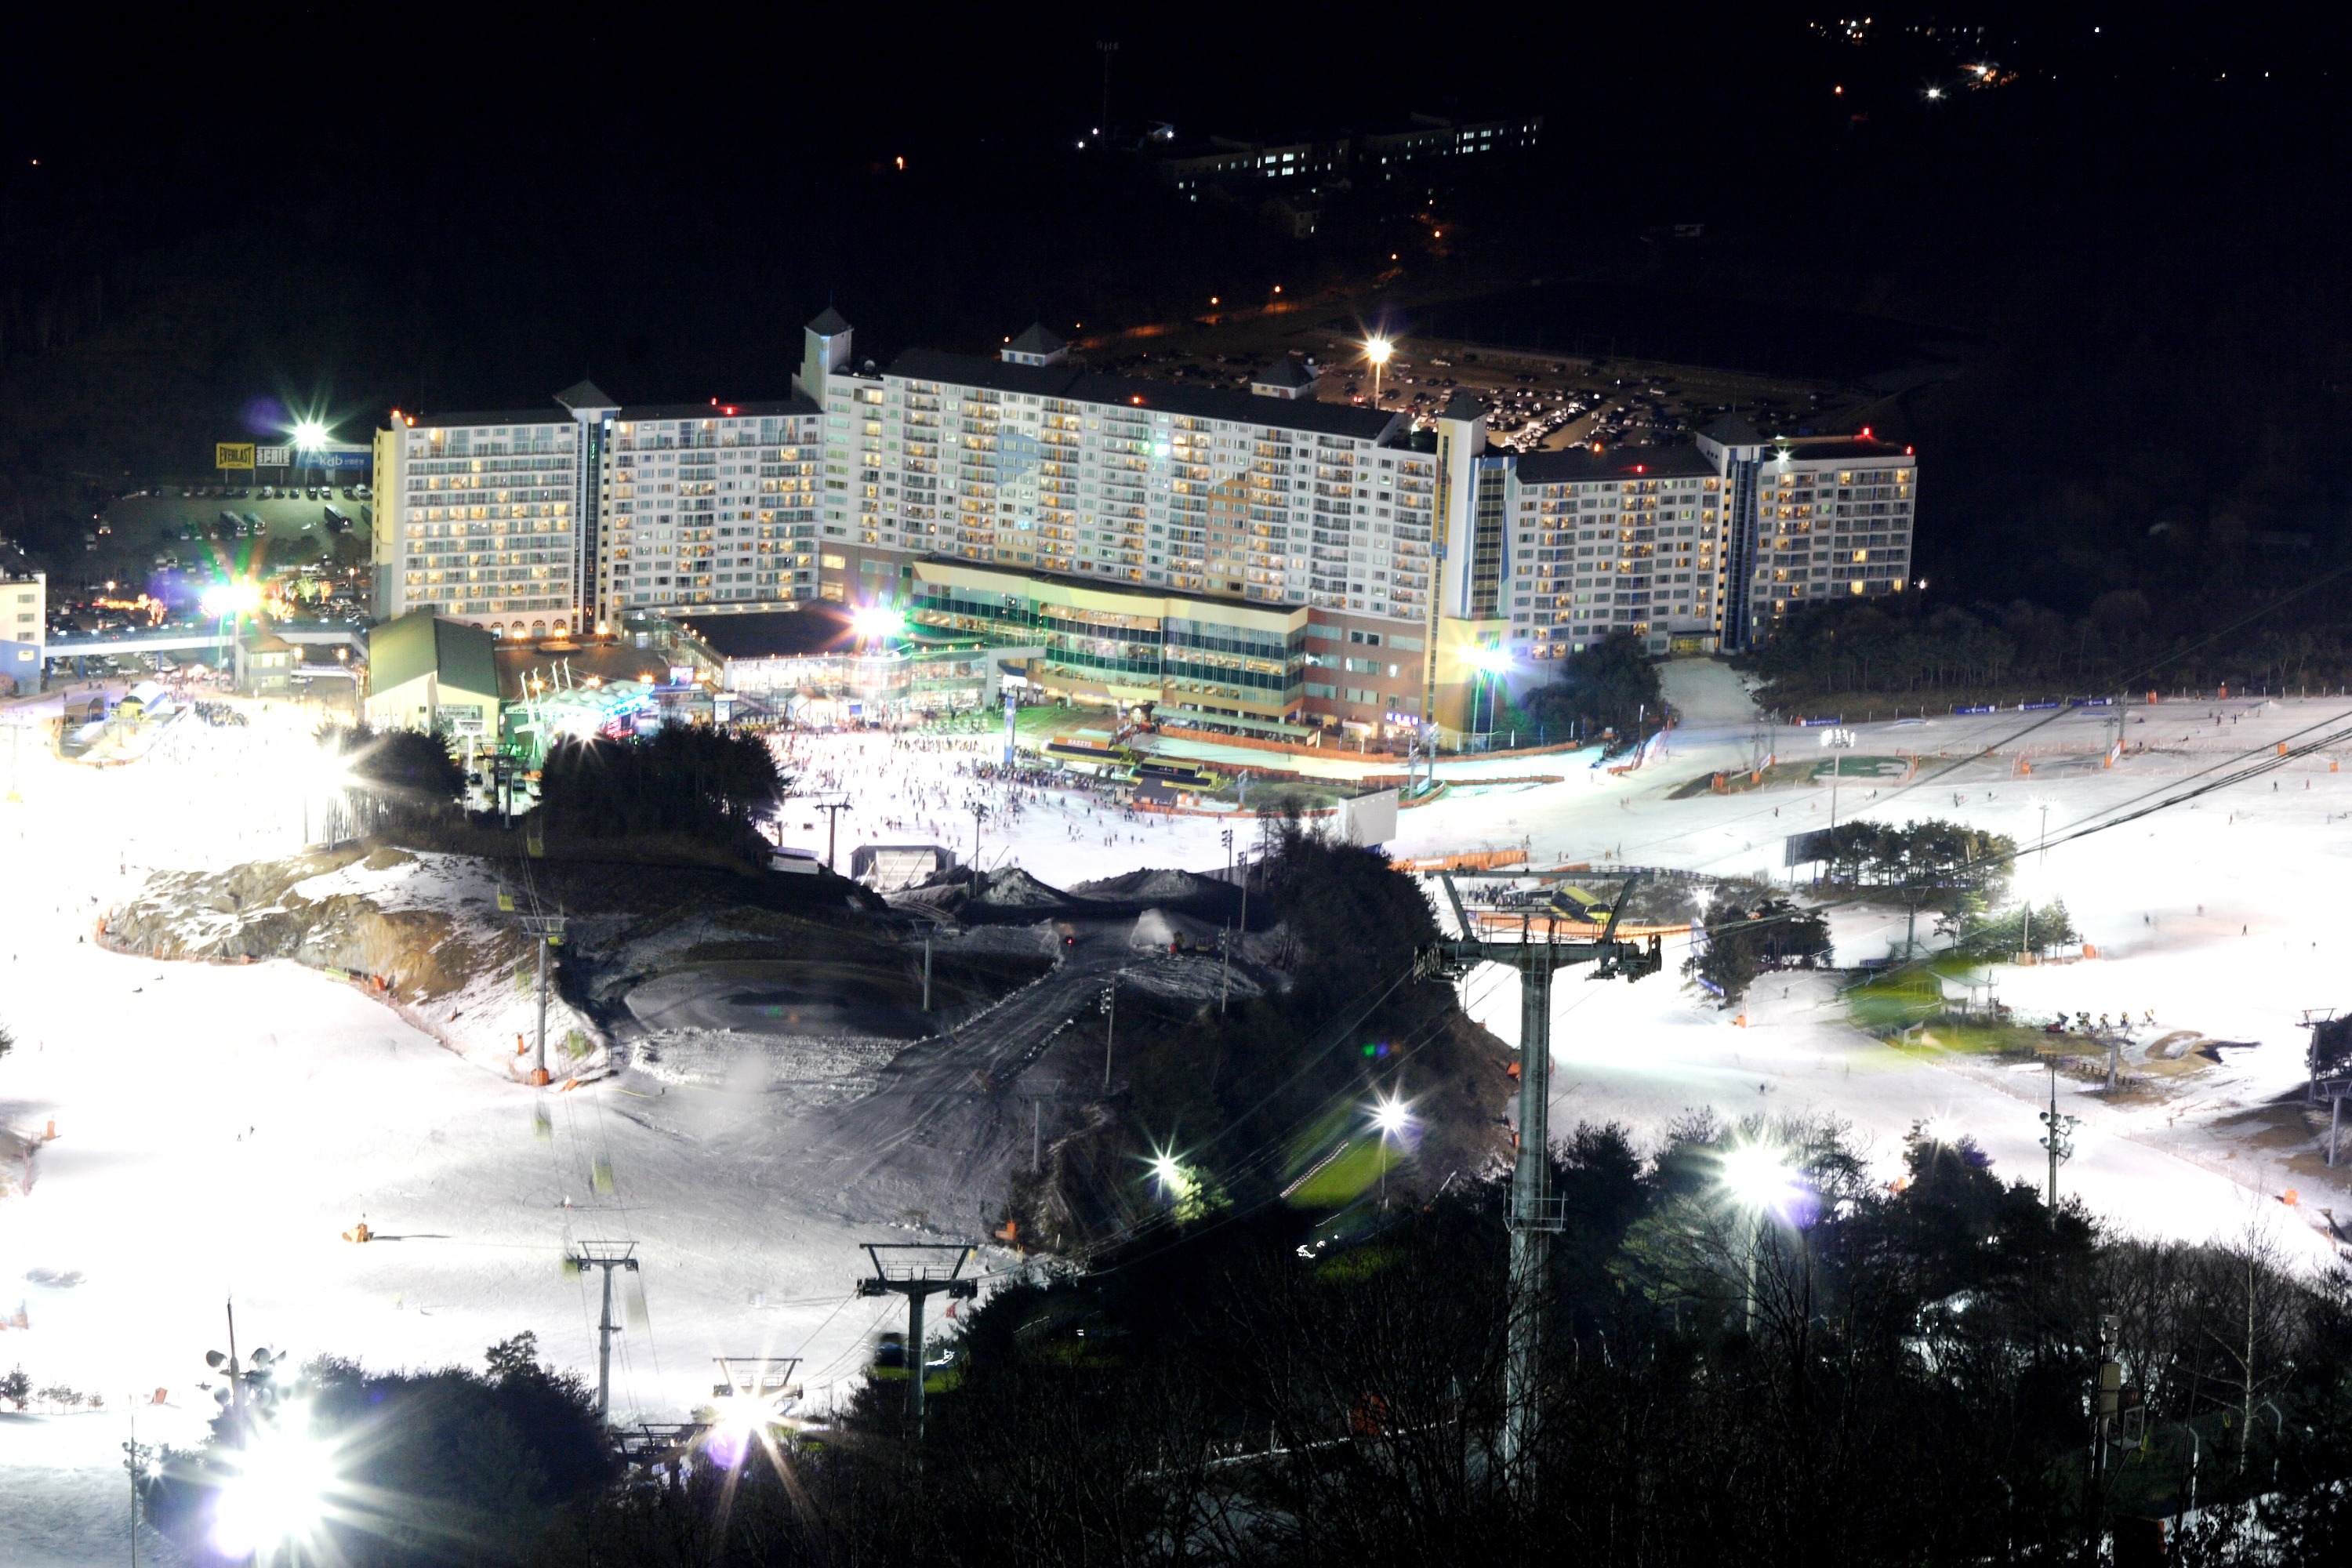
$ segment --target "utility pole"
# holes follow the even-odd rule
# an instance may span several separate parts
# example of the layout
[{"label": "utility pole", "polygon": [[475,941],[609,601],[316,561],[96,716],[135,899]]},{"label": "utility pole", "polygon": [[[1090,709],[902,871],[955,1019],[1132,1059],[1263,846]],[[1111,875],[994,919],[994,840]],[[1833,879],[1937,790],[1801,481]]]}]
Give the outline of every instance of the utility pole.
[{"label": "utility pole", "polygon": [[599,1341],[597,1412],[600,1422],[609,1422],[609,1378],[611,1339],[621,1326],[613,1321],[613,1274],[618,1268],[638,1273],[640,1265],[634,1256],[635,1242],[583,1241],[571,1261],[579,1268],[597,1268],[603,1270],[602,1310],[598,1326]]},{"label": "utility pole", "polygon": [[524,931],[537,939],[537,1022],[534,1066],[529,1079],[533,1085],[543,1086],[551,1081],[546,1057],[546,1033],[550,948],[562,945],[565,924],[565,916],[530,915],[522,917]]},{"label": "utility pole", "polygon": [[828,813],[828,840],[826,864],[828,871],[835,870],[835,856],[838,813],[850,807],[851,802],[845,797],[837,801],[814,803],[814,809]]},{"label": "utility pole", "polygon": [[875,1276],[857,1280],[856,1292],[860,1298],[903,1294],[908,1301],[908,1327],[905,1342],[909,1384],[908,1413],[912,1437],[920,1440],[924,1420],[924,1300],[932,1294],[946,1294],[951,1300],[977,1298],[979,1279],[960,1275],[976,1249],[966,1243],[862,1243],[873,1261]]},{"label": "utility pole", "polygon": [[1832,727],[1822,733],[1822,744],[1832,751],[1832,803],[1829,826],[1833,836],[1837,822],[1839,781],[1842,775],[1843,760],[1838,752],[1853,749],[1855,737],[1851,730],[1841,727]]},{"label": "utility pole", "polygon": [[136,1395],[126,1401],[129,1422],[129,1441],[123,1446],[127,1456],[126,1466],[130,1478],[130,1568],[137,1568],[142,1456],[136,1436]]},{"label": "utility pole", "polygon": [[[1219,1011],[1222,1016],[1226,1010],[1233,932],[1229,926],[1225,934],[1222,965]],[[1221,838],[1227,856],[1227,874],[1226,880],[1229,885],[1234,881],[1234,837],[1230,827],[1221,831]]]},{"label": "utility pole", "polygon": [[972,868],[976,880],[982,871],[980,854],[982,838],[982,825],[987,813],[987,808],[983,803],[975,802],[971,808],[975,825],[972,858]]},{"label": "utility pole", "polygon": [[1118,41],[1097,41],[1097,47],[1103,58],[1103,74],[1101,123],[1097,130],[1097,136],[1108,137],[1111,133],[1109,110],[1111,73],[1113,58],[1119,48]]},{"label": "utility pole", "polygon": [[2049,1109],[2039,1116],[2045,1122],[2046,1131],[2041,1142],[2048,1152],[2047,1203],[2052,1228],[2055,1230],[2058,1218],[2058,1173],[2060,1163],[2071,1158],[2073,1148],[2071,1134],[2079,1122],[2074,1115],[2061,1115],[2057,1110],[2057,1054],[2053,1051],[2045,1054],[2049,1076]]},{"label": "utility pole", "polygon": [[924,932],[923,946],[922,986],[922,1011],[928,1015],[931,1009],[932,962],[933,951],[933,933],[928,927]]},{"label": "utility pole", "polygon": [[[1663,968],[1662,942],[1654,934],[1644,946],[1616,940],[1615,931],[1636,876],[1627,879],[1597,941],[1562,942],[1552,912],[1523,917],[1516,941],[1486,940],[1476,934],[1450,874],[1442,879],[1462,936],[1441,942],[1423,955],[1425,973],[1459,973],[1484,961],[1518,969],[1522,993],[1518,1140],[1512,1181],[1509,1266],[1510,1295],[1502,1458],[1523,1505],[1534,1501],[1541,1356],[1541,1313],[1550,1233],[1562,1227],[1559,1202],[1549,1194],[1549,1096],[1551,984],[1557,969],[1596,963],[1595,978],[1638,979]],[[1533,929],[1537,917],[1545,922],[1540,934]]]},{"label": "utility pole", "polygon": [[2330,1103],[2327,1166],[2332,1169],[2336,1166],[2342,1103],[2347,1093],[2352,1093],[2352,1079],[2338,1079],[2326,1081],[2320,1085],[2320,1092],[2326,1096]]}]

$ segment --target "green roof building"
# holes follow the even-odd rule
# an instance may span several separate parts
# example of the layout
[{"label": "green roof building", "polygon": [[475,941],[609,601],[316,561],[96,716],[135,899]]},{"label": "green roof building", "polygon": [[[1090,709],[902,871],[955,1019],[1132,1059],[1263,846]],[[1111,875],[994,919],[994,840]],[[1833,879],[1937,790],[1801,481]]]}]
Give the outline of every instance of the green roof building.
[{"label": "green roof building", "polygon": [[500,712],[494,638],[482,627],[419,611],[373,627],[369,637],[370,691],[364,712],[371,726],[478,736],[495,743]]}]

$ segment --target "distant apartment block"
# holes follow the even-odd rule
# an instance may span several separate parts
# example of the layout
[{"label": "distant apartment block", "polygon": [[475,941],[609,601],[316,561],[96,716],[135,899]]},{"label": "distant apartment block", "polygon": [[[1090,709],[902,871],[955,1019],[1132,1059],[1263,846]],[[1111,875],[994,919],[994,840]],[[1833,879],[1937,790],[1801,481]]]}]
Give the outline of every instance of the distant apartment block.
[{"label": "distant apartment block", "polygon": [[1489,447],[1480,404],[1465,393],[1420,430],[1407,415],[1320,400],[1315,366],[1289,358],[1258,371],[1244,392],[1102,374],[1072,363],[1066,344],[1040,325],[1004,340],[992,356],[908,349],[885,365],[855,355],[853,326],[831,309],[806,326],[791,398],[753,404],[625,407],[582,383],[541,412],[404,417],[379,437],[378,615],[429,610],[511,637],[546,635],[648,615],[709,617],[824,602],[898,606],[921,637],[1023,650],[1035,685],[1083,701],[1163,705],[1268,736],[1335,729],[1370,739],[1434,721],[1462,729],[1487,649],[1547,660],[1622,633],[1656,654],[1747,647],[1794,604],[1901,593],[1907,584],[1918,466],[1910,449],[1862,436],[1768,437],[1727,416],[1688,445],[1515,453]]},{"label": "distant apartment block", "polygon": [[1295,182],[1319,184],[1345,179],[1372,185],[1463,173],[1533,151],[1539,142],[1543,121],[1540,116],[1468,121],[1416,113],[1402,124],[1363,132],[1322,136],[1245,139],[1214,136],[1203,142],[1153,143],[1155,174],[1163,184],[1194,201],[1211,189]]},{"label": "distant apartment block", "polygon": [[43,676],[46,637],[46,574],[38,571],[15,572],[0,568],[0,695],[30,693],[39,690]]},{"label": "distant apartment block", "polygon": [[773,610],[816,593],[814,531],[822,446],[817,409],[803,400],[749,405],[622,407],[584,382],[541,411],[404,416],[377,437],[378,525],[375,530],[375,615],[388,620],[423,608],[514,637],[569,632],[632,609],[710,605]]}]

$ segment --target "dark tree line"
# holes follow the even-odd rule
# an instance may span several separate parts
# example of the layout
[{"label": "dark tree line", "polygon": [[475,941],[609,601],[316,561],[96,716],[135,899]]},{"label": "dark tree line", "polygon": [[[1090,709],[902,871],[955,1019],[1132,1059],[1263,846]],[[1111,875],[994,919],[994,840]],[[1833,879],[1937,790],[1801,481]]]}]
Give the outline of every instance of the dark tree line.
[{"label": "dark tree line", "polygon": [[1697,924],[1698,951],[1685,967],[1728,1007],[1738,1002],[1751,983],[1767,969],[1826,966],[1833,957],[1827,921],[1822,915],[1772,893],[1767,885],[1730,884],[1720,889]]},{"label": "dark tree line", "polygon": [[550,749],[541,767],[541,799],[550,832],[578,838],[614,838],[670,833],[719,845],[751,844],[757,837],[751,825],[779,804],[784,790],[772,753],[759,738],[726,730],[670,725],[639,740],[567,740]]},{"label": "dark tree line", "polygon": [[[1061,1145],[1042,1177],[1014,1176],[1010,1209],[1024,1234],[1072,1244],[1132,1222],[1130,1171],[1156,1147],[1192,1151],[1218,1198],[1251,1204],[1276,1193],[1299,1174],[1294,1141],[1302,1126],[1319,1126],[1334,1103],[1360,1106],[1402,1066],[1415,1092],[1454,1093],[1478,1069],[1452,987],[1416,981],[1416,958],[1439,934],[1420,885],[1377,853],[1324,840],[1295,816],[1270,820],[1272,854],[1259,865],[1250,889],[1252,924],[1281,921],[1288,938],[1265,991],[1245,984],[1223,1007],[1122,992],[1118,1037],[1118,1076],[1126,1087],[1119,1119],[1078,1148]],[[1476,1122],[1482,1111],[1449,1102],[1443,1113]],[[1507,1086],[1475,1079],[1490,1100]],[[1238,1150],[1257,1152],[1249,1159],[1223,1157]]]},{"label": "dark tree line", "polygon": [[[1901,1180],[1881,1185],[1834,1125],[1798,1122],[1726,1127],[1697,1117],[1644,1158],[1622,1129],[1581,1127],[1554,1150],[1553,1183],[1565,1205],[1539,1300],[1511,1300],[1500,1188],[1457,1185],[1434,1200],[1362,1209],[1349,1227],[1276,1204],[1210,1215],[1067,1272],[1005,1284],[962,1321],[956,1384],[935,1392],[919,1452],[904,1427],[901,1384],[875,1382],[823,1430],[730,1472],[709,1462],[614,1483],[576,1437],[583,1395],[536,1371],[380,1378],[329,1363],[327,1424],[381,1444],[385,1496],[420,1498],[414,1518],[338,1529],[346,1562],[373,1565],[505,1561],[658,1568],[1189,1564],[1307,1568],[1528,1561],[1786,1566],[2108,1563],[2111,1538],[2195,1507],[2173,1562],[2254,1568],[2347,1560],[2352,1538],[2352,1300],[2343,1275],[2304,1276],[2257,1237],[2204,1247],[2116,1236],[2072,1203],[2053,1216],[2029,1184],[2005,1182],[1973,1144],[1913,1138]],[[1516,1307],[1539,1312],[1545,1332],[1537,1447],[1516,1479],[1498,1447],[1507,1327]],[[1756,1205],[1727,1191],[1727,1161],[1750,1143],[1776,1150],[1788,1184]],[[183,1459],[174,1486],[201,1485],[210,1456]]]},{"label": "dark tree line", "polygon": [[1825,880],[1833,887],[1892,892],[1918,907],[1948,911],[1979,908],[1998,900],[2008,884],[2018,847],[2009,837],[1941,819],[1922,819],[1897,825],[1871,821],[1849,822],[1811,836],[1809,841],[1825,865]]},{"label": "dark tree line", "polygon": [[2352,624],[2338,624],[2325,598],[2294,603],[2233,635],[2218,637],[2213,604],[2204,596],[2169,603],[2160,616],[2137,588],[2102,593],[2081,613],[2071,616],[2021,599],[2001,607],[1924,601],[1829,602],[1791,612],[1742,663],[1769,681],[1760,694],[1767,704],[1790,710],[1838,697],[2046,698],[2239,687],[2287,690],[2352,684]]},{"label": "dark tree line", "polygon": [[1631,744],[1645,724],[1654,731],[1666,712],[1657,670],[1640,638],[1620,631],[1559,661],[1558,677],[1547,684],[1528,687],[1500,706],[1494,728],[1518,731],[1523,738],[1566,739],[1571,731],[1596,738],[1612,730],[1622,742]]}]

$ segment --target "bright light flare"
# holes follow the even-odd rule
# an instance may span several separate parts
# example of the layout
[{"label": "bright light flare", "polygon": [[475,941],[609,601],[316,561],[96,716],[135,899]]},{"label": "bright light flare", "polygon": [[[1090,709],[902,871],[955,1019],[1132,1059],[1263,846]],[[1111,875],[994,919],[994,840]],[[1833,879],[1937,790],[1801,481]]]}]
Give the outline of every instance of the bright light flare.
[{"label": "bright light flare", "polygon": [[1498,647],[1476,647],[1465,650],[1464,657],[1465,662],[1481,674],[1495,676],[1507,672],[1512,666],[1512,657],[1507,650]]},{"label": "bright light flare", "polygon": [[292,432],[294,443],[300,449],[315,451],[324,447],[330,433],[323,422],[314,419],[306,419],[296,423]]},{"label": "bright light flare", "polygon": [[1752,1142],[1737,1145],[1720,1156],[1720,1185],[1738,1204],[1760,1213],[1784,1211],[1802,1195],[1798,1172],[1786,1163],[1780,1151],[1768,1144]]},{"label": "bright light flare", "polygon": [[770,1394],[739,1392],[717,1401],[715,1419],[706,1438],[707,1452],[725,1468],[731,1470],[740,1468],[755,1442],[770,1447],[768,1434],[784,1419],[786,1397],[782,1390]]},{"label": "bright light flare", "polygon": [[1375,336],[1367,340],[1364,346],[1365,356],[1369,362],[1376,366],[1385,366],[1391,357],[1394,346],[1391,341],[1382,337]]},{"label": "bright light flare", "polygon": [[213,1545],[226,1556],[241,1560],[282,1545],[307,1546],[314,1541],[342,1483],[328,1446],[311,1433],[308,1409],[297,1407],[285,1411],[276,1423],[254,1426],[246,1447],[228,1455],[235,1470],[216,1493],[211,1538]]},{"label": "bright light flare", "polygon": [[1376,1100],[1370,1112],[1371,1123],[1384,1140],[1400,1138],[1409,1130],[1413,1121],[1408,1102],[1400,1096],[1391,1095]]},{"label": "bright light flare", "polygon": [[906,621],[902,615],[887,605],[871,605],[857,608],[851,616],[853,628],[859,639],[871,642],[885,640],[898,637],[904,631]]},{"label": "bright light flare", "polygon": [[206,616],[216,618],[250,615],[262,602],[262,591],[258,585],[249,581],[226,581],[215,584],[203,590],[199,597],[199,607]]},{"label": "bright light flare", "polygon": [[1937,1114],[1923,1119],[1917,1125],[1918,1135],[1932,1145],[1953,1146],[1959,1142],[1963,1132],[1956,1121],[1947,1115]]}]

